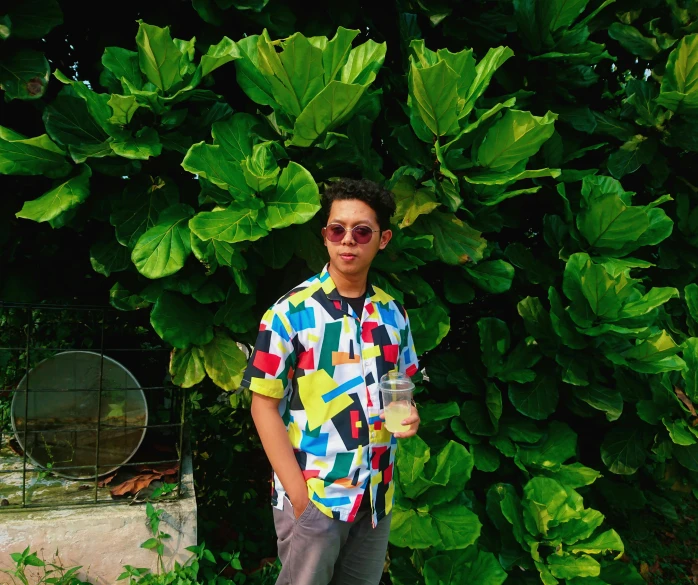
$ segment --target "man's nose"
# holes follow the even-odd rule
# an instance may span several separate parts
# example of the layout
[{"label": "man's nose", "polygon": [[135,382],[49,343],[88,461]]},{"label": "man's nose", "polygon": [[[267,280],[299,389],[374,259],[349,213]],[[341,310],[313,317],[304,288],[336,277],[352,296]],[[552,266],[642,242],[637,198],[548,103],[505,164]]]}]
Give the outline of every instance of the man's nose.
[{"label": "man's nose", "polygon": [[353,237],[353,231],[349,229],[346,229],[344,237],[342,241],[343,244],[348,245],[355,244],[355,241]]}]

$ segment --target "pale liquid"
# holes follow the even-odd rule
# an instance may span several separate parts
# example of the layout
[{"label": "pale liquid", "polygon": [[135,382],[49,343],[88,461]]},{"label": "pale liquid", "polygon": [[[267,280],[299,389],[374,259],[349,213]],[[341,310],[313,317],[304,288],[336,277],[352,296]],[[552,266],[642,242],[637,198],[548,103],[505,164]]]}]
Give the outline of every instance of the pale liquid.
[{"label": "pale liquid", "polygon": [[409,404],[404,402],[393,402],[388,404],[385,410],[385,423],[386,429],[392,433],[399,432],[409,431],[410,425],[402,425],[401,422],[411,414],[411,408]]}]

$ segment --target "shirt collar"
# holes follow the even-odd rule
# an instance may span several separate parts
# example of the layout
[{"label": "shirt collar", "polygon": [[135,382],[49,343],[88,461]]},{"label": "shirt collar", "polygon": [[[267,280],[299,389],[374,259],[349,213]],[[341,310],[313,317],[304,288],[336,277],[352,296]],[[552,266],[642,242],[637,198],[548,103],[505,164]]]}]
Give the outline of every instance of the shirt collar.
[{"label": "shirt collar", "polygon": [[[342,301],[342,297],[337,289],[335,284],[329,272],[329,263],[325,265],[325,266],[319,276],[319,279],[322,284],[322,289],[325,293],[328,299],[334,301]],[[365,306],[371,302],[371,297],[375,296],[375,291],[370,279],[367,282],[366,293],[364,305]]]}]

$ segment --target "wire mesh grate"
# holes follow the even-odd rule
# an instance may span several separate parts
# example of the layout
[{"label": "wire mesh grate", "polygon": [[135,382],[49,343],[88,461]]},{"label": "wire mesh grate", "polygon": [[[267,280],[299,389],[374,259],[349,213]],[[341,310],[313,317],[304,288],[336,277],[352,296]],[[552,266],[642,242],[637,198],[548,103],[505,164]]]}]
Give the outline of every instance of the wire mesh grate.
[{"label": "wire mesh grate", "polygon": [[182,496],[182,460],[185,441],[186,405],[184,391],[170,382],[168,374],[169,351],[155,335],[142,312],[123,312],[100,306],[18,303],[0,302],[0,510],[28,508],[127,503],[146,498],[155,488],[173,498]]}]

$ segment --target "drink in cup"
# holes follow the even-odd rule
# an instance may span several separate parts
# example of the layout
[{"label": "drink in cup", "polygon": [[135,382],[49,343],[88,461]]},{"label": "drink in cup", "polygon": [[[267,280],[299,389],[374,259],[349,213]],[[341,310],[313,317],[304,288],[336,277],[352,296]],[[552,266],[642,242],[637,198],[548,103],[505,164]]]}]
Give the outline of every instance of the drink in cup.
[{"label": "drink in cup", "polygon": [[396,371],[392,371],[381,377],[380,384],[380,390],[382,395],[385,418],[385,425],[387,430],[392,433],[408,431],[410,427],[402,424],[402,421],[410,415],[414,386],[409,377],[402,373]]}]

